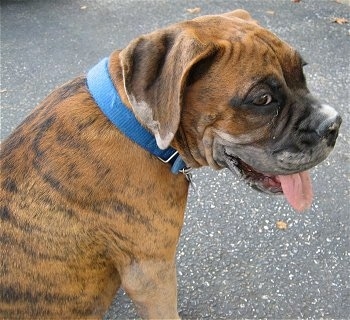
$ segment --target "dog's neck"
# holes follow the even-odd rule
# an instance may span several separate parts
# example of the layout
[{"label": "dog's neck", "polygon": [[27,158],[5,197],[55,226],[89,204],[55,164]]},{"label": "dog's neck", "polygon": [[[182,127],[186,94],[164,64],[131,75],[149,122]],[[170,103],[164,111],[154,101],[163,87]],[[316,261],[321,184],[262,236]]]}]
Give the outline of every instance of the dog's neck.
[{"label": "dog's neck", "polygon": [[144,149],[148,151],[155,156],[162,162],[171,164],[171,171],[175,174],[181,172],[187,175],[189,170],[176,149],[170,147],[164,150],[159,148],[153,135],[141,125],[134,115],[131,109],[126,106],[122,101],[117,90],[116,89],[109,72],[109,59],[106,58],[101,61],[88,72],[87,79],[87,83],[90,93],[101,110],[105,115],[124,135]]}]

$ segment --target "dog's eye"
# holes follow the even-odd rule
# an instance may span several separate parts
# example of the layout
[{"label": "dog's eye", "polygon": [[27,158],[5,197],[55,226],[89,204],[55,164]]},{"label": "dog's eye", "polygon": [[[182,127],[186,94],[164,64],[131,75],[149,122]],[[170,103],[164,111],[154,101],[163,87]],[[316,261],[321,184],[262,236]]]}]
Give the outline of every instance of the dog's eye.
[{"label": "dog's eye", "polygon": [[271,103],[272,101],[273,100],[271,95],[267,94],[264,94],[258,97],[253,100],[253,104],[259,106],[267,105]]}]

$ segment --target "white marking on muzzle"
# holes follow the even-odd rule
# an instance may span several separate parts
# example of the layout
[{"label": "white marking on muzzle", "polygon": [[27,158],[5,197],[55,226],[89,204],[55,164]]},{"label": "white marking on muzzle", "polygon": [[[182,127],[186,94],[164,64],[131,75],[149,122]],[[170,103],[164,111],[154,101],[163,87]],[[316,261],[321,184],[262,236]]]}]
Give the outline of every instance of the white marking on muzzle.
[{"label": "white marking on muzzle", "polygon": [[327,104],[322,104],[320,110],[320,112],[324,114],[327,118],[332,119],[337,117],[338,116],[338,112],[332,107]]}]

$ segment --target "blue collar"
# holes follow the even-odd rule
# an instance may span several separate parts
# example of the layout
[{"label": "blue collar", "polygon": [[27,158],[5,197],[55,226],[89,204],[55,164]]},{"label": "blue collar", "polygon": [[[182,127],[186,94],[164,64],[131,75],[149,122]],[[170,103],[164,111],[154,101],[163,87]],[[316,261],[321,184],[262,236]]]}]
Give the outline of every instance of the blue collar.
[{"label": "blue collar", "polygon": [[126,107],[122,102],[118,94],[110,77],[108,69],[108,58],[105,58],[101,61],[88,72],[87,77],[87,85],[90,92],[95,101],[107,118],[126,136],[141,147],[160,159],[163,163],[168,163],[172,165],[171,171],[176,174],[180,172],[187,174],[188,169],[177,151],[171,147],[164,150],[159,148],[153,135],[141,125],[135,117],[131,110]]}]

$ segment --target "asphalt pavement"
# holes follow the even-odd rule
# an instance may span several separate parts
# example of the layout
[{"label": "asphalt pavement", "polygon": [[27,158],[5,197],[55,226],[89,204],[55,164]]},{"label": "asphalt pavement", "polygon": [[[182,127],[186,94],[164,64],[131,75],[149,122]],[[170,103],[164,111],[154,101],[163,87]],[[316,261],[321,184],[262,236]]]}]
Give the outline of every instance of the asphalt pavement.
[{"label": "asphalt pavement", "polygon": [[[350,319],[350,215],[349,211],[350,147],[349,143],[350,33],[346,19],[350,21],[350,6],[337,0],[226,0],[194,1],[138,0],[62,0],[58,1],[36,0],[1,0],[1,139],[5,138],[44,97],[53,89],[68,80],[85,72],[114,49],[123,47],[136,36],[175,22],[205,14],[221,13],[238,8],[245,8],[263,25],[297,48],[309,64],[305,69],[310,90],[324,102],[334,106],[342,116],[343,122],[335,149],[328,159],[312,170],[315,199],[311,209],[302,215],[294,212],[283,198],[263,195],[246,186],[227,170],[216,172],[207,168],[196,170],[194,174],[195,188],[191,188],[185,222],[178,249],[177,263],[178,269],[179,313],[185,319]],[[127,296],[120,290],[104,320],[136,318],[136,313]],[[186,9],[200,8],[191,13]]]}]

